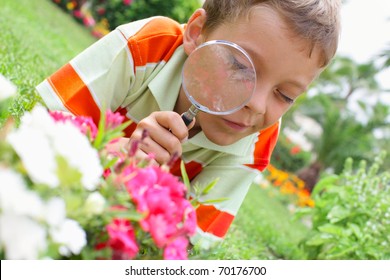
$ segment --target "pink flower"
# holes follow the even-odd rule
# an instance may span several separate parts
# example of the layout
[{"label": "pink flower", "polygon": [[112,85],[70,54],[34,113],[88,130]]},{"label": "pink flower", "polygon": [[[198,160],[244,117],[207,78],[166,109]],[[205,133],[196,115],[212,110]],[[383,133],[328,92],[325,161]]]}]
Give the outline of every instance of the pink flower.
[{"label": "pink flower", "polygon": [[167,235],[168,229],[169,231],[168,227],[170,226],[162,213],[157,215],[150,215],[146,221],[146,219],[142,221],[141,220],[141,225],[144,230],[150,233],[157,246],[157,247],[162,248],[166,245],[169,240]]},{"label": "pink flower", "polygon": [[134,230],[129,220],[121,219],[114,219],[106,228],[109,236],[108,245],[113,251],[113,259],[132,259],[137,255],[138,251],[138,246],[136,242]]},{"label": "pink flower", "polygon": [[[185,198],[186,190],[184,185],[178,178],[156,166],[152,166],[141,169],[132,166],[126,168],[123,173],[127,175],[129,179],[125,184],[129,192],[137,207],[137,211],[144,214],[146,217],[139,222],[143,230],[150,233],[157,247],[164,248],[169,245],[173,248],[177,245],[170,245],[174,241],[180,237],[184,238],[195,233],[196,225],[196,218],[195,211],[189,201]],[[182,256],[178,252],[176,256]]]},{"label": "pink flower", "polygon": [[178,178],[169,173],[163,171],[160,167],[152,166],[141,169],[130,166],[123,171],[124,175],[134,174],[132,175],[130,180],[126,182],[127,189],[137,204],[137,209],[140,213],[152,210],[153,214],[157,209],[150,209],[154,205],[154,193],[159,191],[158,196],[159,204],[166,209],[167,205],[163,204],[168,203],[165,199],[169,197],[178,197],[183,199],[185,194],[185,187],[183,183],[178,180]]},{"label": "pink flower", "polygon": [[197,225],[196,214],[196,212],[194,208],[188,200],[183,200],[182,203],[181,207],[183,212],[183,225],[182,227],[184,232],[190,235],[192,235],[195,233]]},{"label": "pink flower", "polygon": [[51,111],[50,114],[53,119],[57,122],[62,122],[64,123],[69,121],[73,123],[82,133],[90,137],[92,141],[95,138],[97,134],[97,127],[93,121],[92,118],[83,116],[74,116],[68,113],[66,113],[58,111]]},{"label": "pink flower", "polygon": [[132,2],[132,0],[123,0],[123,4],[127,6],[129,6]]},{"label": "pink flower", "polygon": [[108,110],[106,112],[106,130],[109,130],[114,129],[120,125],[121,125],[124,120],[124,116],[123,116],[118,113],[113,113],[112,111]]},{"label": "pink flower", "polygon": [[73,13],[73,15],[77,18],[81,19],[83,16],[82,12],[79,10],[74,10]]},{"label": "pink flower", "polygon": [[94,26],[96,23],[93,17],[89,16],[87,16],[83,18],[83,22],[85,26],[90,27]]},{"label": "pink flower", "polygon": [[187,252],[188,240],[183,237],[179,237],[165,247],[163,255],[165,260],[183,260],[187,259]]},{"label": "pink flower", "polygon": [[96,37],[97,38],[101,38],[105,35],[103,34],[99,31],[94,29],[94,30],[91,31],[92,36]]},{"label": "pink flower", "polygon": [[112,173],[110,169],[105,169],[103,173],[103,178],[107,179],[111,174]]},{"label": "pink flower", "polygon": [[98,7],[96,10],[97,13],[102,16],[103,15],[105,14],[106,10],[104,7]]}]

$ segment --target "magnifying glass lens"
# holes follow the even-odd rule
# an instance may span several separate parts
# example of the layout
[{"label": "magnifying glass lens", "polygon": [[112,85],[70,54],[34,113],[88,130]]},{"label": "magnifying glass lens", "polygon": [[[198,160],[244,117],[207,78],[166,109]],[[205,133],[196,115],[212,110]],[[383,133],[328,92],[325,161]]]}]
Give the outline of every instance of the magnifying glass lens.
[{"label": "magnifying glass lens", "polygon": [[214,41],[209,41],[201,45],[194,51],[190,55],[187,59],[183,68],[182,76],[183,80],[183,88],[188,98],[196,109],[212,114],[219,115],[231,114],[245,106],[250,99],[255,89],[256,81],[256,72],[252,61],[247,53],[240,47],[232,42],[218,40]]}]

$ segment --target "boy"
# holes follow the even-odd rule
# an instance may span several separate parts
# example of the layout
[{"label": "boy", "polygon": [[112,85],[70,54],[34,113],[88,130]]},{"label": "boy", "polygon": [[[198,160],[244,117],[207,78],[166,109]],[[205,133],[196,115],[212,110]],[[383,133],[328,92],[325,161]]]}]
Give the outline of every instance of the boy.
[{"label": "boy", "polygon": [[[335,54],[339,35],[339,12],[340,4],[338,0],[257,0],[206,0],[202,8],[194,12],[186,25],[181,25],[167,18],[159,17],[150,18],[120,26],[83,52],[39,85],[37,89],[50,109],[68,111],[77,115],[90,115],[97,123],[102,105],[119,112],[135,122],[126,132],[131,141],[140,139],[143,131],[147,130],[149,135],[140,146],[140,153],[153,153],[158,164],[167,163],[173,155],[179,155],[184,161],[192,183],[200,182],[202,186],[219,177],[218,183],[202,200],[229,199],[201,205],[197,208],[198,232],[191,243],[220,241],[224,238],[255,176],[267,166],[278,136],[280,120],[282,116],[320,73]],[[245,107],[230,115],[218,116],[200,112],[188,129],[180,117],[191,105],[181,86],[181,70],[188,55],[204,42],[217,39],[230,41],[244,48],[253,61],[257,75],[256,91]],[[178,174],[178,163],[172,169],[173,174]]]}]

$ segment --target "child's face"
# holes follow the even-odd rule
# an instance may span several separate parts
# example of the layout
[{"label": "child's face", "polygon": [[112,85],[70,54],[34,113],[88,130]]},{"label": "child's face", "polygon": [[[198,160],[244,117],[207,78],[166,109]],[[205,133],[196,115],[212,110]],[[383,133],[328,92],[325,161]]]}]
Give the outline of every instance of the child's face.
[{"label": "child's face", "polygon": [[248,104],[240,110],[230,115],[218,116],[200,112],[196,117],[197,121],[193,132],[201,129],[210,141],[220,145],[228,145],[234,143],[242,138],[266,128],[277,122],[280,118],[292,105],[293,101],[301,95],[316,76],[318,76],[321,70],[319,66],[319,51],[315,47],[309,58],[310,45],[288,30],[287,26],[276,12],[269,8],[261,6],[254,9],[249,17],[240,19],[233,24],[223,24],[207,35],[205,41],[219,39],[231,41],[239,45],[247,51],[254,62],[257,74],[256,90]]}]

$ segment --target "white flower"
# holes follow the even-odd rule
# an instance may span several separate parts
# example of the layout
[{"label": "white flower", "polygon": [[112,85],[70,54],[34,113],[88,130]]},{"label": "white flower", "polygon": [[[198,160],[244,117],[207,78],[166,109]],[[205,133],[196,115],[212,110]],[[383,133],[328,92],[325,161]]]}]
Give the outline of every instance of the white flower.
[{"label": "white flower", "polygon": [[105,199],[99,192],[94,192],[90,194],[89,195],[87,198],[84,206],[87,214],[93,215],[97,215],[102,213],[103,212],[106,200]]},{"label": "white flower", "polygon": [[[45,115],[42,107],[36,106],[32,112],[26,112],[21,120],[21,124],[19,128],[8,135],[7,140],[18,154],[22,160],[23,164],[32,180],[36,183],[46,184],[51,187],[57,187],[59,183],[58,178],[56,174],[57,166],[54,152],[52,148],[49,140],[42,128],[46,127],[49,126],[54,127],[54,123],[49,120],[50,116],[46,113]],[[36,124],[38,118],[42,124],[42,127]]]},{"label": "white flower", "polygon": [[70,165],[82,173],[82,185],[88,190],[95,190],[98,183],[102,175],[103,171],[97,150],[92,147],[87,137],[83,134],[73,125],[73,124],[69,123],[57,123],[53,140],[53,146],[57,154],[58,154],[64,157]]},{"label": "white flower", "polygon": [[8,215],[7,213],[0,216],[0,242],[1,246],[4,246],[5,255],[6,259],[37,259],[40,253],[47,249],[46,237],[46,231],[41,225],[25,216],[22,216],[9,213]]},{"label": "white flower", "polygon": [[70,166],[78,170],[82,174],[81,182],[86,189],[91,190],[95,190],[103,172],[99,157],[97,150],[92,147],[87,137],[73,124],[69,122],[64,123],[60,122],[55,122],[44,108],[40,106],[36,106],[31,112],[26,112],[22,119],[20,127],[8,135],[7,140],[12,146],[21,158],[26,169],[32,180],[36,183],[45,184],[53,188],[58,186],[60,183],[57,175],[58,169],[56,158],[57,155],[62,156]]},{"label": "white flower", "polygon": [[66,206],[64,200],[58,197],[54,197],[56,198],[52,198],[47,202],[46,206],[45,217],[46,222],[51,226],[57,226],[59,225],[65,220],[66,216]]},{"label": "white flower", "polygon": [[26,125],[36,130],[42,131],[43,134],[48,136],[50,138],[54,137],[53,136],[54,130],[57,124],[47,111],[47,109],[40,105],[36,105],[31,112],[26,112],[23,116],[21,120],[22,124]]},{"label": "white flower", "polygon": [[12,207],[13,203],[10,199],[18,200],[17,195],[20,191],[26,188],[23,180],[21,176],[17,173],[10,169],[0,168],[0,209],[6,209]]},{"label": "white flower", "polygon": [[76,221],[70,219],[66,219],[60,226],[51,229],[50,234],[54,242],[61,244],[60,250],[60,254],[65,256],[69,256],[71,252],[76,255],[80,253],[83,247],[87,244],[86,235],[85,231],[81,227]]},{"label": "white flower", "polygon": [[28,189],[27,188],[21,176],[13,171],[12,170],[2,169],[0,167],[0,208],[3,213],[11,213],[28,216],[39,219],[41,218],[44,212],[44,204],[42,200],[38,195],[38,194]]},{"label": "white flower", "polygon": [[2,101],[8,98],[14,96],[17,90],[17,89],[15,85],[4,77],[4,76],[0,74],[0,101]]}]

